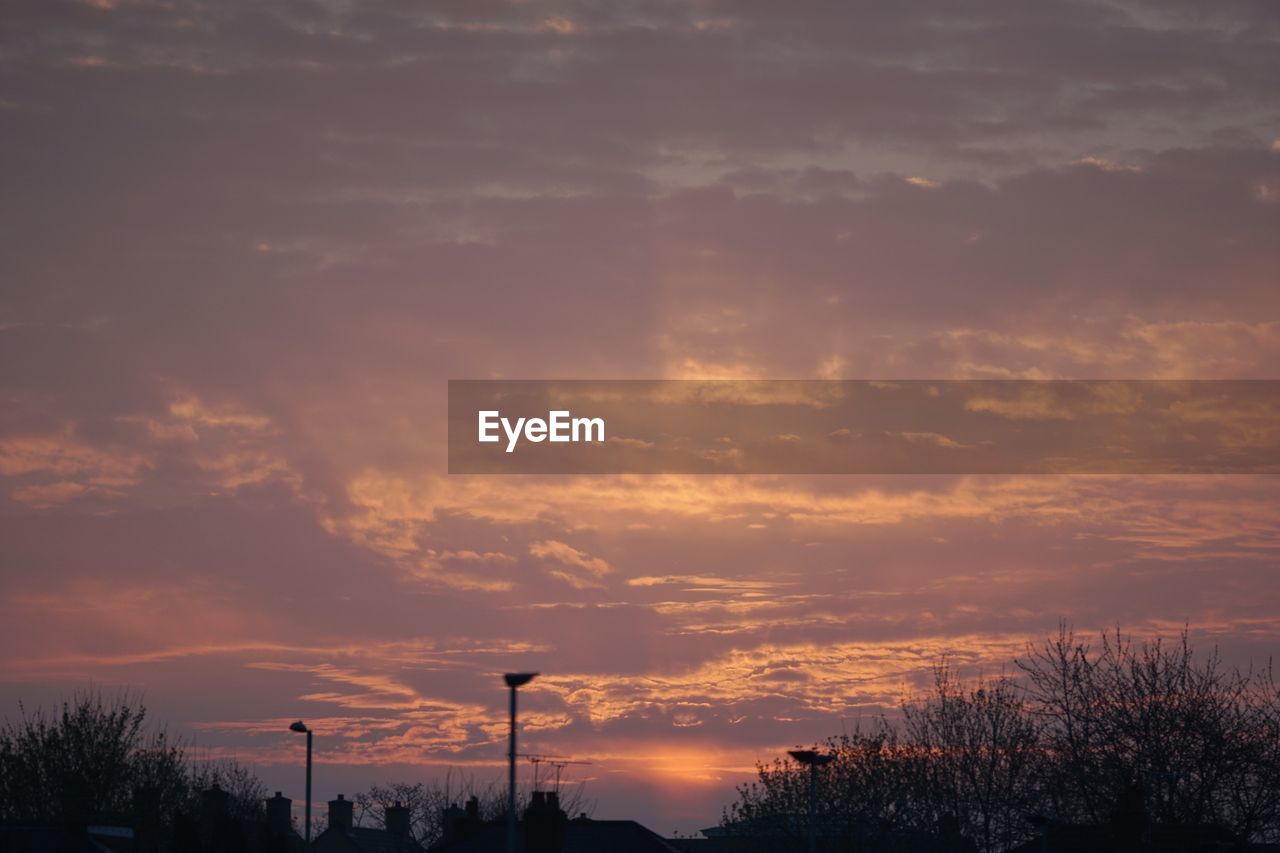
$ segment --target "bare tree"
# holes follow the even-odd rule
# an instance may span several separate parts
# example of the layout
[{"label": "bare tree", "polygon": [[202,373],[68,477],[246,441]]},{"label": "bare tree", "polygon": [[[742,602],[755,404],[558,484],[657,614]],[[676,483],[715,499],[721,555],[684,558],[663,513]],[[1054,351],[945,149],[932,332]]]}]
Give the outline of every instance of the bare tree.
[{"label": "bare tree", "polygon": [[120,820],[145,829],[153,844],[167,835],[181,816],[199,814],[200,791],[216,784],[228,793],[232,818],[254,820],[263,817],[264,786],[251,772],[233,762],[192,762],[181,744],[171,740],[162,728],[149,727],[146,708],[128,692],[109,697],[96,690],[77,693],[54,712],[22,710],[19,718],[0,727],[0,820],[51,825],[79,826],[89,823]]},{"label": "bare tree", "polygon": [[958,682],[947,660],[935,666],[933,691],[923,699],[903,704],[905,735],[917,753],[913,763],[920,777],[919,788],[926,792],[919,805],[933,811],[938,822],[948,815],[955,817],[981,850],[1001,850],[1026,837],[1024,813],[1034,802],[1034,785],[1039,754],[1037,722],[1026,713],[1021,694],[1014,683],[1005,678],[988,681],[980,679],[970,688]]},{"label": "bare tree", "polygon": [[[459,805],[473,797],[477,800],[480,820],[484,822],[497,822],[505,818],[507,806],[506,787],[493,782],[480,783],[473,777],[449,770],[442,780],[415,783],[395,782],[372,786],[354,797],[354,817],[357,825],[383,826],[386,807],[397,803],[410,810],[411,831],[415,839],[428,847],[443,835],[443,813],[448,806]],[[592,811],[594,806],[585,798],[585,785],[579,784],[561,790],[561,807],[569,816]],[[528,798],[527,793],[518,792],[518,801],[525,802]]]},{"label": "bare tree", "polygon": [[1139,786],[1151,821],[1167,824],[1223,824],[1243,837],[1273,836],[1277,830],[1280,781],[1276,741],[1277,695],[1269,668],[1257,671],[1225,667],[1215,649],[1198,658],[1185,629],[1174,641],[1134,642],[1118,632],[1103,634],[1097,647],[1084,641],[1063,625],[1056,636],[1029,650],[1018,664],[1026,676],[1029,707],[1043,725],[1047,805],[1061,816],[1098,822],[1105,821],[1126,790]]},{"label": "bare tree", "polygon": [[141,783],[152,784],[176,802],[184,797],[188,788],[181,746],[170,743],[163,731],[149,732],[146,727],[146,709],[128,694],[109,699],[96,690],[76,694],[55,713],[22,709],[20,719],[6,723],[0,734],[0,819],[52,823],[81,823],[111,815],[127,814],[132,807],[134,790]]},{"label": "bare tree", "polygon": [[[1198,656],[1185,629],[1174,641],[1133,642],[1116,630],[1092,645],[1064,627],[1040,645],[1031,645],[1017,664],[1021,677],[960,683],[946,660],[938,664],[931,692],[903,704],[900,724],[880,720],[871,732],[829,739],[824,746],[836,759],[820,771],[818,805],[823,834],[831,844],[852,843],[877,826],[929,832],[943,826],[960,829],[982,851],[999,851],[1028,838],[1031,828],[1023,815],[1036,811],[1062,821],[1097,824],[1137,820],[1169,827],[1219,824],[1244,840],[1280,840],[1280,697],[1269,666],[1256,670],[1225,667],[1215,649]],[[807,778],[799,766],[780,760],[757,768],[757,781],[739,788],[737,800],[724,812],[723,825],[751,838],[758,849],[788,849],[802,838]]]},{"label": "bare tree", "polygon": [[[858,730],[832,738],[813,748],[833,756],[833,761],[817,769],[816,818],[824,844],[850,845],[887,828],[915,828],[932,820],[921,804],[911,750],[899,740],[898,730],[883,720],[874,722],[869,731]],[[738,837],[741,846],[759,850],[795,850],[806,836],[809,771],[783,758],[770,763],[757,765],[757,781],[738,787],[738,798],[725,812],[721,823]]]},{"label": "bare tree", "polygon": [[195,793],[217,786],[229,794],[229,812],[232,817],[243,820],[265,820],[265,801],[268,795],[267,787],[251,770],[233,760],[191,762],[190,789]]}]

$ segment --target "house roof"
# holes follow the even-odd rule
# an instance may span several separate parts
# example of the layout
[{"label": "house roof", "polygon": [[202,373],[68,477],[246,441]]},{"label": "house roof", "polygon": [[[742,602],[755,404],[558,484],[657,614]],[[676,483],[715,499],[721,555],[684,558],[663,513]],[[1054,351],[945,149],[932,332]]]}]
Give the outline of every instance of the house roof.
[{"label": "house roof", "polygon": [[423,849],[416,841],[383,829],[363,827],[353,827],[345,830],[329,829],[316,839],[314,846],[322,850],[348,850],[360,853],[422,853]]},{"label": "house roof", "polygon": [[[580,818],[567,822],[564,843],[561,853],[599,853],[604,850],[610,853],[679,853],[678,849],[655,833],[635,821],[627,820],[595,820]],[[488,825],[470,837],[435,845],[430,849],[433,853],[506,853],[506,827],[501,824]]]},{"label": "house roof", "polygon": [[[1241,851],[1266,851],[1270,845],[1256,845],[1239,841],[1223,828],[1211,825],[1185,826],[1156,824],[1147,832],[1151,849],[1168,853],[1199,853],[1204,850]],[[1105,853],[1109,851],[1128,851],[1133,847],[1116,828],[1109,824],[1054,825],[1049,832],[1050,849],[1064,853]],[[1042,849],[1040,840],[1036,838],[1010,849],[1009,853],[1038,853]]]},{"label": "house roof", "polygon": [[41,825],[0,825],[0,850],[14,852],[57,850],[72,853],[113,853],[132,850],[134,838],[132,828],[97,826],[76,829]]}]

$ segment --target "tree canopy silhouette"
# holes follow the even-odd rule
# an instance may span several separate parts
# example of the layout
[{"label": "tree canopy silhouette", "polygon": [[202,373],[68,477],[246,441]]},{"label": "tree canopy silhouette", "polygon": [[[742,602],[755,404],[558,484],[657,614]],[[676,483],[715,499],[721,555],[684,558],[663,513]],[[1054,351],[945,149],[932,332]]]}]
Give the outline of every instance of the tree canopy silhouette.
[{"label": "tree canopy silhouette", "polygon": [[75,695],[54,712],[21,710],[21,716],[0,728],[0,822],[75,826],[94,823],[158,821],[167,826],[180,815],[197,812],[199,792],[217,785],[229,793],[232,815],[255,819],[262,813],[265,788],[252,773],[232,762],[200,762],[191,760],[182,745],[170,739],[162,728],[150,728],[145,707],[128,693],[110,697],[92,689]]},{"label": "tree canopy silhouette", "polygon": [[[1185,629],[1176,639],[1135,642],[1115,630],[1090,643],[1065,626],[1016,660],[1016,675],[961,684],[946,660],[936,666],[934,682],[927,695],[902,703],[900,719],[879,718],[865,730],[831,738],[818,747],[836,758],[819,770],[818,821],[823,838],[836,849],[892,832],[943,835],[957,828],[982,851],[1000,851],[1034,836],[1028,814],[1039,814],[1059,823],[1106,824],[1123,811],[1129,819],[1167,827],[1220,826],[1244,841],[1280,840],[1280,698],[1269,667],[1245,670],[1224,665],[1216,650],[1198,656]],[[803,836],[808,770],[780,760],[757,768],[757,781],[742,787],[723,817],[723,825],[761,850],[792,848]]]}]

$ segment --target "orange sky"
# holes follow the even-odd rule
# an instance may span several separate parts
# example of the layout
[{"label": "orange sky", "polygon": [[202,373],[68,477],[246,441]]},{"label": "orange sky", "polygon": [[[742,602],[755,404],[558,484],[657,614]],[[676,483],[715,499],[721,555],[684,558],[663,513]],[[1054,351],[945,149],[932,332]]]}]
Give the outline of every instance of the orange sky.
[{"label": "orange sky", "polygon": [[298,4],[272,12],[252,3],[20,0],[0,27],[0,391],[0,708],[47,703],[88,684],[141,689],[156,714],[210,755],[234,755],[299,799],[301,744],[286,723],[302,717],[318,732],[317,801],[379,781],[431,779],[450,767],[497,780],[505,712],[501,671],[544,671],[524,692],[525,747],[593,762],[573,769],[604,817],[636,817],[660,832],[712,825],[753,763],[894,709],[948,653],[966,674],[1007,672],[1025,644],[1066,621],[1087,632],[1118,624],[1143,636],[1190,627],[1234,662],[1262,661],[1278,649],[1278,484],[1274,476],[760,476],[462,477],[445,473],[446,380],[465,378],[1277,378],[1280,361],[1280,21],[1268,4],[947,4],[523,4]]}]

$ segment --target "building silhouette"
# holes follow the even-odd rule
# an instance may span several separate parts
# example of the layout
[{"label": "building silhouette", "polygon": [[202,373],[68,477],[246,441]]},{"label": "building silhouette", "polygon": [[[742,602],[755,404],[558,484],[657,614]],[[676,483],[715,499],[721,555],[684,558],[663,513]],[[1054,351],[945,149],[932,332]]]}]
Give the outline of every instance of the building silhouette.
[{"label": "building silhouette", "polygon": [[340,794],[328,803],[328,827],[313,842],[310,849],[316,853],[423,853],[424,848],[411,836],[410,809],[398,802],[384,808],[384,828],[375,828],[355,826],[353,820],[353,803]]},{"label": "building silhouette", "polygon": [[1255,843],[1237,837],[1223,827],[1212,824],[1187,825],[1163,824],[1152,821],[1147,811],[1142,785],[1134,784],[1120,797],[1106,822],[1094,824],[1064,822],[1042,815],[1028,815],[1040,837],[1011,848],[1008,853],[1114,853],[1280,853],[1280,845]]},{"label": "building silhouette", "polygon": [[[556,792],[533,792],[530,803],[521,816],[518,827],[522,853],[678,853],[679,848],[637,822],[629,820],[593,820],[584,815],[570,820],[562,809]],[[445,836],[430,848],[430,853],[506,853],[508,847],[505,822],[485,823],[479,820],[472,801],[465,812],[452,806],[445,814]]]}]

